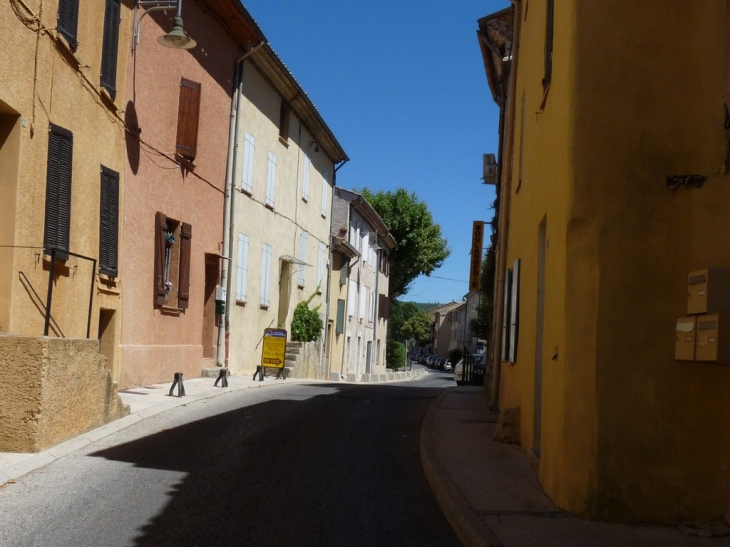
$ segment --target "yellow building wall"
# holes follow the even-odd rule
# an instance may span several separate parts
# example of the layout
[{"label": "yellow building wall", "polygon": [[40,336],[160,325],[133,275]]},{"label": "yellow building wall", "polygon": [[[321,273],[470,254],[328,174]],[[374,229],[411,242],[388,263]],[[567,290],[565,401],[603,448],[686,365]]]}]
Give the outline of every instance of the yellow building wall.
[{"label": "yellow building wall", "polygon": [[[631,522],[668,521],[722,517],[728,500],[730,367],[674,360],[674,323],[686,310],[686,273],[705,266],[730,267],[730,242],[722,234],[728,229],[723,98],[726,78],[727,5],[723,2],[708,0],[689,3],[583,2],[556,2],[552,82],[542,110],[545,31],[545,4],[532,2],[518,14],[522,28],[516,59],[516,87],[512,104],[514,137],[512,145],[507,266],[521,258],[519,347],[516,364],[502,366],[500,406],[521,408],[522,442],[527,451],[539,449],[539,477],[548,495],[560,506],[581,516]],[[535,447],[535,401],[538,229],[546,219],[544,326],[542,340],[541,444]],[[698,174],[709,177],[701,188],[666,188],[667,177]]]}]

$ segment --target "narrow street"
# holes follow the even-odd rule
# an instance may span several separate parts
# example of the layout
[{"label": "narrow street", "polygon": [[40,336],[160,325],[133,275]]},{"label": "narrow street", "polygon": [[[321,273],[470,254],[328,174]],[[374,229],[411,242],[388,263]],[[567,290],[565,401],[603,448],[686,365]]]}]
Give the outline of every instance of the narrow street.
[{"label": "narrow street", "polygon": [[422,380],[382,385],[310,384],[238,391],[185,405],[145,420],[40,469],[0,489],[0,544],[6,547],[35,546],[135,546],[158,545],[193,546],[246,545],[460,545],[442,513],[426,481],[419,458],[418,441],[423,416],[438,394],[453,384],[451,375],[437,374]]}]

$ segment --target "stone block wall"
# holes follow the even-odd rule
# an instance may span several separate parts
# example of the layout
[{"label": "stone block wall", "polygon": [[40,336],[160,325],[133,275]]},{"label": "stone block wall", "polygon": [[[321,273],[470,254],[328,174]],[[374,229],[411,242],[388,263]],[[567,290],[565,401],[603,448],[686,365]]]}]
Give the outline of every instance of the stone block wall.
[{"label": "stone block wall", "polygon": [[98,344],[95,340],[30,337],[0,334],[0,451],[19,452],[36,452],[57,444],[95,427],[122,416],[127,412],[116,392],[116,387],[106,366],[106,358],[99,353]]},{"label": "stone block wall", "polygon": [[285,366],[290,370],[288,376],[295,378],[325,379],[325,366],[322,361],[321,356],[322,351],[320,340],[313,342],[288,342],[287,345]]}]

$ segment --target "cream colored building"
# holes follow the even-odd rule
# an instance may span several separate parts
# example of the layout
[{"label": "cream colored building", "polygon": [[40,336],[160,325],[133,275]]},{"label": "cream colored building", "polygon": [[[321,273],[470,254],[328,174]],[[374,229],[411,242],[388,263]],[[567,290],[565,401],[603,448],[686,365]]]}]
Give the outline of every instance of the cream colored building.
[{"label": "cream colored building", "polygon": [[335,380],[344,379],[359,380],[366,374],[386,373],[386,344],[389,309],[389,254],[396,246],[396,242],[379,216],[365,198],[358,193],[336,187],[333,208],[332,231],[333,253],[333,273],[331,281],[330,318],[328,325],[327,354],[329,358],[329,378]]},{"label": "cream colored building", "polygon": [[[284,328],[290,333],[293,312],[297,304],[312,297],[310,308],[318,310],[325,326],[327,322],[327,286],[329,277],[330,251],[329,239],[335,170],[349,159],[306,94],[270,46],[265,44],[255,47],[243,62],[242,83],[234,147],[238,151],[233,168],[235,189],[231,198],[231,215],[229,247],[230,264],[227,277],[228,366],[232,373],[252,373],[261,362],[263,333],[266,328]],[[326,365],[322,351],[324,339],[323,335],[318,342],[318,377],[325,377]]]},{"label": "cream colored building", "polygon": [[[0,357],[0,449],[39,449],[103,422],[115,414],[117,368],[121,310],[120,217],[124,167],[124,120],[126,73],[132,22],[129,4],[116,0],[77,2],[73,0],[14,0],[0,3],[0,75],[0,193],[0,334]],[[13,384],[15,376],[27,377],[31,367],[53,371],[53,379],[44,373],[36,381]],[[49,404],[61,385],[66,405]],[[27,398],[19,401],[5,391],[29,390]],[[77,350],[87,365],[77,369],[71,355]],[[22,445],[13,445],[13,436],[29,434]],[[27,422],[27,416],[37,416],[19,430],[15,418]],[[30,355],[23,348],[44,348]]]}]

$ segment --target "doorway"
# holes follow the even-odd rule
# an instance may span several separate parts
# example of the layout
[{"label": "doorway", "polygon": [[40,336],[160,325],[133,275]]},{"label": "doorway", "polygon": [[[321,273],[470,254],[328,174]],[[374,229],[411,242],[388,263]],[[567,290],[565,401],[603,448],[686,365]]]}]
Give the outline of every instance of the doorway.
[{"label": "doorway", "polygon": [[99,351],[107,360],[107,367],[110,371],[111,375],[113,381],[118,381],[117,372],[115,366],[115,358],[116,338],[115,334],[116,328],[116,314],[115,310],[101,308],[99,315],[99,327],[98,331]]},{"label": "doorway", "polygon": [[217,317],[215,307],[215,291],[219,277],[219,262],[220,258],[216,255],[206,253],[205,258],[205,281],[204,296],[202,337],[203,359],[213,359],[216,355],[217,342],[216,329]]}]

